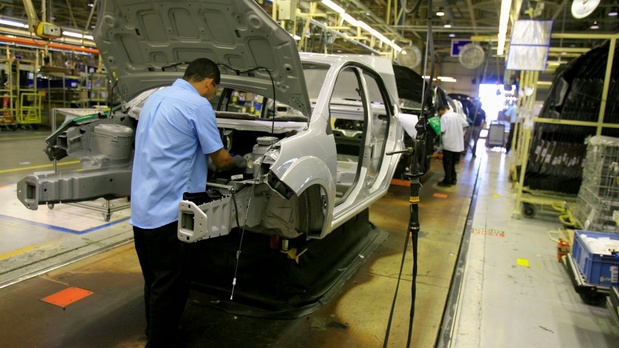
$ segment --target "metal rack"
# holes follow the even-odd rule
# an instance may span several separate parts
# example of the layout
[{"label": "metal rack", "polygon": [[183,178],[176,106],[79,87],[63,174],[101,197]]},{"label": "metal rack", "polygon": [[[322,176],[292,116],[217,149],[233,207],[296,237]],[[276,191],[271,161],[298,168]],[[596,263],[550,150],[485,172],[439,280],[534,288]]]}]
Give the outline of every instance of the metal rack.
[{"label": "metal rack", "polygon": [[619,232],[619,227],[616,222],[619,211],[619,138],[600,136],[595,136],[588,140],[587,153],[583,170],[583,179],[576,204],[574,208],[571,222],[583,229],[604,232]]},{"label": "metal rack", "polygon": [[[104,199],[102,204],[96,201],[73,203],[65,203],[67,204],[83,208],[97,211],[102,213],[103,217],[106,222],[110,220],[112,213],[118,211],[126,209],[130,207],[129,199],[123,198],[125,199],[116,199],[112,200]],[[84,108],[80,109],[70,108],[56,108],[52,110],[51,122],[52,126],[52,133],[54,133],[56,129],[56,120],[59,115],[63,115],[65,118],[65,122],[73,118],[84,117],[97,114],[104,110],[97,108]],[[57,161],[53,159],[53,169],[54,173],[58,173]],[[53,209],[55,204],[48,204],[48,209]]]},{"label": "metal rack", "polygon": [[0,71],[2,71],[4,79],[1,83],[0,94],[0,126],[14,129],[21,126],[28,126],[41,123],[41,96],[37,89],[36,82],[30,87],[30,78],[24,79],[20,77],[20,72],[26,72],[30,73],[34,76],[38,67],[38,58],[35,54],[35,60],[22,59],[18,59],[12,56],[16,52],[7,48],[5,54],[5,58],[0,59]]},{"label": "metal rack", "polygon": [[[518,177],[516,184],[516,202],[512,216],[520,218],[521,214],[532,218],[535,214],[535,205],[558,207],[562,206],[566,208],[558,212],[563,216],[569,213],[571,205],[576,201],[576,197],[567,197],[563,195],[557,195],[550,192],[539,192],[535,195],[530,194],[533,191],[524,186],[524,182],[533,131],[535,123],[542,123],[592,127],[596,128],[596,135],[600,135],[603,128],[619,128],[619,124],[613,123],[605,123],[604,118],[609,90],[610,78],[613,66],[614,52],[619,35],[615,34],[590,35],[586,34],[553,34],[552,38],[567,39],[579,38],[600,39],[609,39],[609,53],[607,59],[604,82],[601,94],[601,100],[597,122],[534,117],[534,105],[537,89],[535,87],[531,96],[519,96],[519,114],[524,115],[524,119],[519,123],[514,142],[518,144],[518,151],[511,165],[514,176]],[[523,71],[522,83],[525,86],[536,86],[540,73],[536,71]],[[521,169],[516,170],[519,164]]]}]

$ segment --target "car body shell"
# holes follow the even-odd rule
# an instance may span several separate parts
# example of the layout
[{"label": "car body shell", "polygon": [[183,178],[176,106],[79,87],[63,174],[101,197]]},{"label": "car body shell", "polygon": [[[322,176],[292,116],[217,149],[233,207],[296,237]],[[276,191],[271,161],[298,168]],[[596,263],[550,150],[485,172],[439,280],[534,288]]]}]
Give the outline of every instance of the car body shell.
[{"label": "car body shell", "polygon": [[[119,163],[104,160],[114,154],[96,152],[103,147],[96,141],[108,141],[93,136],[99,123],[117,124],[124,135],[136,127],[127,119],[139,117],[140,106],[152,90],[166,86],[182,76],[185,66],[194,59],[205,57],[218,63],[222,74],[218,100],[213,103],[217,114],[217,124],[227,151],[247,157],[250,169],[243,172],[211,173],[208,188],[220,193],[221,199],[193,204],[184,200],[179,206],[179,239],[191,242],[226,234],[236,226],[255,232],[291,238],[302,236],[320,239],[371,205],[387,192],[400,154],[386,155],[403,149],[403,131],[398,121],[399,110],[398,89],[390,60],[376,56],[298,53],[294,39],[252,0],[162,1],[132,1],[108,0],[102,2],[94,35],[108,73],[123,103],[105,117],[68,124],[48,139],[48,155],[55,160],[67,155],[79,156],[83,163],[92,163],[91,158],[97,155],[99,165],[75,173],[63,173],[63,180],[55,176],[28,176],[18,186],[18,197],[32,210],[39,204],[78,201],[100,197],[129,196],[131,160]],[[122,189],[109,193],[104,181],[92,180],[120,170],[122,179],[115,178]],[[94,181],[97,185],[88,189],[87,194],[64,190],[62,181],[68,178],[82,188]],[[254,101],[248,109],[239,106],[239,99],[250,97]],[[205,222],[203,230],[197,231],[198,214]],[[62,142],[67,132],[76,135],[70,142]]]}]

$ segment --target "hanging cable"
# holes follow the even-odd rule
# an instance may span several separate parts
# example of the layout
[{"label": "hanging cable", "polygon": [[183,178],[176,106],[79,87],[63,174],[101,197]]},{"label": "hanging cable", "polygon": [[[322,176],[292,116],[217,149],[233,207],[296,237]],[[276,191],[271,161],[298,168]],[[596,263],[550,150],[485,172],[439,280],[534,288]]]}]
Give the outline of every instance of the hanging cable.
[{"label": "hanging cable", "polygon": [[230,299],[232,301],[234,296],[235,286],[236,288],[237,280],[238,270],[244,237],[245,228],[254,192],[254,189],[256,185],[252,185],[252,189],[250,193],[246,211],[245,210],[244,222],[241,228],[239,221],[239,212],[235,194],[234,190],[232,193],[232,199],[235,209],[236,214],[235,215],[237,227],[241,229],[241,233],[240,237],[239,246],[236,252],[235,258],[236,258],[235,264],[235,268],[233,277],[232,284]]},{"label": "hanging cable", "polygon": [[[411,346],[413,326],[415,310],[416,288],[416,280],[418,269],[417,263],[418,245],[418,237],[420,229],[418,216],[419,202],[419,190],[421,186],[419,179],[423,172],[424,165],[421,165],[419,161],[425,161],[425,146],[426,128],[424,123],[420,128],[413,151],[405,150],[412,159],[411,164],[411,168],[407,174],[410,180],[409,219],[404,245],[398,278],[390,312],[388,323],[383,344],[383,347],[387,347],[391,326],[393,319],[400,281],[401,281],[407,249],[410,236],[412,243],[413,265],[412,269],[411,292],[411,302],[407,340],[406,348]],[[420,118],[418,123],[425,122],[424,117],[425,109],[428,102],[428,97],[431,93],[435,62],[432,32],[432,13],[428,10],[428,26],[424,64],[424,75],[429,75],[429,80],[423,80],[423,85]],[[410,11],[406,9],[406,0],[401,0],[401,6],[407,13],[418,10],[419,5],[421,1],[417,1],[414,7]],[[432,9],[432,1],[428,0],[428,9]],[[428,113],[435,111],[431,107]]]}]

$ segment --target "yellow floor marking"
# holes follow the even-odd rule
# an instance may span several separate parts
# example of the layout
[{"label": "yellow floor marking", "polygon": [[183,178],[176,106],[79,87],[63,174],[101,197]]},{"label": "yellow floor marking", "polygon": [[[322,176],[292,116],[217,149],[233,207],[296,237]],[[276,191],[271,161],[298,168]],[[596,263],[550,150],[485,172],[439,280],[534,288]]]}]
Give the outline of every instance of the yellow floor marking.
[{"label": "yellow floor marking", "polygon": [[[51,167],[54,165],[52,164],[44,164],[46,165],[42,165],[23,167],[4,170],[0,170],[0,174],[5,173],[21,171],[28,170],[39,169],[44,168]],[[71,161],[67,162],[59,163],[56,165],[60,166],[67,165],[79,164],[81,162],[79,161]]]},{"label": "yellow floor marking", "polygon": [[517,260],[517,264],[520,266],[527,267],[529,267],[529,263],[527,259],[518,258]]},{"label": "yellow floor marking", "polygon": [[37,248],[37,246],[29,246],[9,252],[2,254],[0,254],[0,260],[7,259],[14,256],[24,253],[26,253]]},{"label": "yellow floor marking", "polygon": [[15,250],[2,254],[0,254],[0,260],[6,259],[17,255],[26,253],[33,250],[38,249],[44,248],[50,245],[56,245],[60,243],[63,239],[63,237],[59,237],[51,240],[46,241],[40,244],[27,246],[23,248]]}]

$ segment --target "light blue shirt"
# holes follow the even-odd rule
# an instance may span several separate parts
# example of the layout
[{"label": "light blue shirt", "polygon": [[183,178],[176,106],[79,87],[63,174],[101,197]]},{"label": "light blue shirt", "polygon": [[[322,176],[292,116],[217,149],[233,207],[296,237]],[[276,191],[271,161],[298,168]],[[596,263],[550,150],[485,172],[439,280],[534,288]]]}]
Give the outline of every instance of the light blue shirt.
[{"label": "light blue shirt", "polygon": [[159,90],[148,97],[141,111],[136,132],[135,151],[133,166],[131,188],[131,224],[140,228],[151,229],[163,226],[178,220],[178,205],[184,192],[205,192],[207,175],[207,155],[221,149],[223,145],[217,128],[215,114],[210,102],[199,94],[193,86],[183,79],[177,79],[172,86]]},{"label": "light blue shirt", "polygon": [[509,122],[511,123],[515,123],[516,121],[516,106],[514,105],[512,105],[504,112],[505,116],[509,118]]}]

